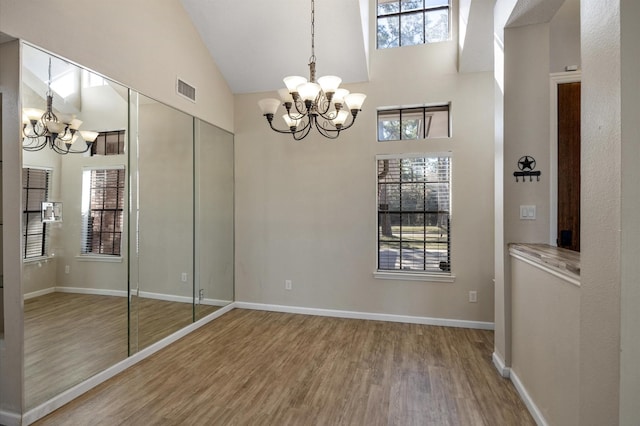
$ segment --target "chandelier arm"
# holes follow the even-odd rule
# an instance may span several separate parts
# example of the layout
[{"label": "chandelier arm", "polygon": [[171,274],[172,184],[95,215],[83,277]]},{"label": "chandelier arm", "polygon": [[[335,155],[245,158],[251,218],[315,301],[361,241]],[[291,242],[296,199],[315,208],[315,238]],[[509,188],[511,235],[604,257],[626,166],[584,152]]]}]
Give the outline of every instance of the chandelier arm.
[{"label": "chandelier arm", "polygon": [[316,121],[315,126],[317,130],[320,134],[326,138],[331,139],[337,139],[339,135],[340,131],[340,129],[328,129],[324,127],[321,125]]},{"label": "chandelier arm", "polygon": [[298,141],[303,139],[309,134],[312,127],[312,122],[316,122],[314,116],[310,115],[308,120],[304,127],[301,129],[292,132],[292,137],[293,135],[294,140]]},{"label": "chandelier arm", "polygon": [[294,133],[293,132],[291,129],[287,130],[283,130],[276,128],[273,124],[273,115],[271,114],[267,114],[263,115],[265,116],[268,122],[271,129],[279,133],[288,134]]},{"label": "chandelier arm", "polygon": [[[47,146],[46,138],[44,142],[37,145],[32,146],[28,145],[25,145],[23,140],[23,150],[31,152],[36,152],[41,150]],[[30,140],[29,143],[31,142]]]}]

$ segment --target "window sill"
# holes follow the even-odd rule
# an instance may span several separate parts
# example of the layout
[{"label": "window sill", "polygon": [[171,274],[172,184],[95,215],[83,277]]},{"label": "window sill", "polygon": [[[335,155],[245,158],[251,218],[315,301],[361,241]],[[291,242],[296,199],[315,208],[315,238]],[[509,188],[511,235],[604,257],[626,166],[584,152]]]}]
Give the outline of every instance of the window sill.
[{"label": "window sill", "polygon": [[75,257],[78,261],[89,262],[95,262],[116,263],[122,263],[123,259],[121,256],[101,255],[79,255]]},{"label": "window sill", "polygon": [[24,259],[23,260],[23,264],[33,264],[40,263],[44,262],[45,263],[54,258],[53,256],[41,256],[39,257],[35,257]]},{"label": "window sill", "polygon": [[382,271],[378,270],[373,273],[374,278],[380,279],[393,280],[415,281],[432,282],[455,282],[455,276],[451,274],[445,274],[417,272],[393,271]]}]

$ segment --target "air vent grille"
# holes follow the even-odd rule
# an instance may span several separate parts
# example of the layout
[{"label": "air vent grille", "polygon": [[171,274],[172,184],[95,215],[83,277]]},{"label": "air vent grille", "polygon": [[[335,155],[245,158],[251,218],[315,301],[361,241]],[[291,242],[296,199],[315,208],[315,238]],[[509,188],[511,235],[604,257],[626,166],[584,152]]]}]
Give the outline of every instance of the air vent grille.
[{"label": "air vent grille", "polygon": [[182,80],[178,78],[177,83],[177,93],[189,99],[194,102],[196,101],[196,91],[195,87],[192,86]]}]

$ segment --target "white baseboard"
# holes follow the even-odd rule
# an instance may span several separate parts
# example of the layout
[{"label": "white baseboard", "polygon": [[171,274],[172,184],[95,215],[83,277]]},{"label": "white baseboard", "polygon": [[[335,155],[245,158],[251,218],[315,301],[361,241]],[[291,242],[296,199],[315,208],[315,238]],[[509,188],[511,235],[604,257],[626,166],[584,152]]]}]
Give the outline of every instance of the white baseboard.
[{"label": "white baseboard", "polygon": [[511,372],[510,368],[506,366],[504,361],[500,355],[496,352],[494,351],[492,355],[492,360],[494,365],[498,371],[500,375],[504,378],[509,378]]},{"label": "white baseboard", "polygon": [[255,303],[236,301],[235,308],[301,314],[308,315],[371,320],[440,326],[492,330],[494,329],[494,323],[490,322],[485,322],[461,320],[424,317],[401,315],[361,312],[301,307]]},{"label": "white baseboard", "polygon": [[98,289],[92,288],[65,287],[55,287],[55,292],[68,293],[84,294],[95,295],[107,296],[126,297],[127,295],[127,290]]},{"label": "white baseboard", "polygon": [[26,300],[41,296],[52,293],[56,291],[56,287],[51,287],[49,288],[32,292],[24,294],[24,300]]},{"label": "white baseboard", "polygon": [[[51,287],[46,289],[28,293],[23,296],[25,300],[44,295],[56,292],[97,295],[108,296],[127,297],[127,290],[98,289],[92,288],[64,287]],[[192,304],[193,298],[189,296],[182,296],[163,294],[150,292],[140,291],[138,296],[152,299]],[[234,301],[229,300],[215,299],[204,298],[202,301],[198,301],[198,304],[213,306],[226,306]]]},{"label": "white baseboard", "polygon": [[19,413],[12,412],[4,410],[0,410],[0,425],[9,426],[19,426],[22,424],[21,417]]},{"label": "white baseboard", "polygon": [[548,426],[548,424],[541,412],[536,405],[528,393],[526,389],[515,372],[511,368],[510,373],[510,379],[514,385],[514,386],[520,395],[521,398],[527,407],[534,420],[538,426]]},{"label": "white baseboard", "polygon": [[25,413],[22,419],[23,424],[30,424],[45,416],[50,413],[128,368],[132,366],[181,338],[226,313],[234,308],[234,304],[232,303],[220,309],[180,330],[149,346],[101,372],[84,381]]}]

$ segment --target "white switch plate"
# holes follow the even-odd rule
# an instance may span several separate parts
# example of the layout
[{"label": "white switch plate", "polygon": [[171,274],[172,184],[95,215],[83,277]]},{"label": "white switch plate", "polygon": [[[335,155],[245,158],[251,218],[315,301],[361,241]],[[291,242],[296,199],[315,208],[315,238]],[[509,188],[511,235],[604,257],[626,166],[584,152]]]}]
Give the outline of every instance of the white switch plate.
[{"label": "white switch plate", "polygon": [[536,218],[536,206],[534,205],[521,205],[520,208],[520,219],[525,220],[535,220]]}]

